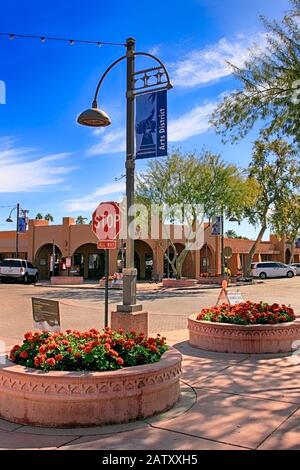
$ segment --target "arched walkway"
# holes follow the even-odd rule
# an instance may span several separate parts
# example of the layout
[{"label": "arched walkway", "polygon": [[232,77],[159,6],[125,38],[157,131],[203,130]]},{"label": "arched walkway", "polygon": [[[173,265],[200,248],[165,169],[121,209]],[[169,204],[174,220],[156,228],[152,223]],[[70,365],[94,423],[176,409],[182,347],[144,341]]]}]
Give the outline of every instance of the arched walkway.
[{"label": "arched walkway", "polygon": [[153,275],[153,251],[150,245],[144,241],[140,240],[136,240],[134,245],[135,249],[135,265],[137,272],[138,279],[151,280]]},{"label": "arched walkway", "polygon": [[212,274],[213,266],[213,254],[211,249],[206,242],[201,249],[200,252],[200,273],[201,275],[205,275]]},{"label": "arched walkway", "polygon": [[[193,278],[195,277],[193,260],[191,252],[189,252],[186,257],[183,263],[182,270],[182,276],[185,277]],[[173,273],[171,264],[169,262],[165,256],[164,257],[164,276],[167,277],[174,277],[174,273]],[[174,250],[172,245],[169,245],[165,252],[172,261],[174,257]],[[182,252],[184,248],[184,244],[180,243],[176,243],[174,244],[178,254]]]},{"label": "arched walkway", "polygon": [[[53,245],[49,243],[43,245],[37,250],[34,263],[38,270],[39,275],[39,279],[49,279],[51,273],[50,269],[52,269],[51,262],[53,251]],[[61,258],[62,254],[60,249],[55,245],[55,275],[59,275],[59,262]]]},{"label": "arched walkway", "polygon": [[98,250],[97,245],[92,243],[88,243],[80,246],[74,251],[73,256],[73,267],[86,279],[97,280],[103,277],[105,272],[105,263],[104,250]]},{"label": "arched walkway", "polygon": [[[153,275],[153,250],[149,244],[141,240],[135,240],[134,246],[135,250],[134,255],[134,263],[137,270],[137,278],[140,280],[151,280]],[[117,267],[119,272],[121,272],[123,267],[125,267],[126,263],[126,245],[124,242],[123,249],[119,250],[117,261]]]}]

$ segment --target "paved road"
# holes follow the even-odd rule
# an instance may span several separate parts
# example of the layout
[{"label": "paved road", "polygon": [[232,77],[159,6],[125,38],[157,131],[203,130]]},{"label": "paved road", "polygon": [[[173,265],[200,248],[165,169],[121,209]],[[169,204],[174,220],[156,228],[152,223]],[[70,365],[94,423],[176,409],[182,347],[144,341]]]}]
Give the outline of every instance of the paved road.
[{"label": "paved road", "polygon": [[[104,308],[104,291],[99,289],[85,289],[38,287],[31,285],[27,286],[19,284],[0,284],[0,339],[9,345],[19,341],[22,336],[23,332],[32,328],[31,296],[59,300],[63,328],[74,328],[82,330],[93,327],[103,328]],[[150,332],[172,332],[172,338],[175,332],[186,328],[186,320],[189,315],[198,311],[204,306],[215,304],[219,291],[215,289],[198,289],[187,291],[168,291],[139,293],[139,300],[150,314]],[[300,315],[300,277],[292,279],[282,279],[270,280],[254,285],[239,287],[244,299],[257,300],[291,304]],[[110,291],[110,310],[114,309],[115,305],[121,301],[121,291]]]}]

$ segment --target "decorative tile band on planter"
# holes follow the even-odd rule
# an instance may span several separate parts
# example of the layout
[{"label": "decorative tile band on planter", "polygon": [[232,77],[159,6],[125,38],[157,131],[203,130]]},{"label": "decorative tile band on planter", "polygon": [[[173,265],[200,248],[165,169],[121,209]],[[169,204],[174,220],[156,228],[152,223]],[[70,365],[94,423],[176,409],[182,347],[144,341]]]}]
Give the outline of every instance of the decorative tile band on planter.
[{"label": "decorative tile band on planter", "polygon": [[292,348],[293,342],[300,339],[300,321],[296,321],[271,325],[269,324],[261,325],[240,325],[196,320],[197,314],[190,316],[188,320],[189,340],[190,345],[197,347],[204,350],[219,352],[248,353],[256,354],[261,353],[268,353],[291,352]]},{"label": "decorative tile band on planter", "polygon": [[178,401],[180,392],[181,354],[171,347],[157,363],[131,367],[109,372],[82,372],[54,371],[46,372],[17,365],[8,360],[0,366],[0,417],[17,423],[53,427],[88,426],[121,423],[148,417],[160,412],[168,410]]}]

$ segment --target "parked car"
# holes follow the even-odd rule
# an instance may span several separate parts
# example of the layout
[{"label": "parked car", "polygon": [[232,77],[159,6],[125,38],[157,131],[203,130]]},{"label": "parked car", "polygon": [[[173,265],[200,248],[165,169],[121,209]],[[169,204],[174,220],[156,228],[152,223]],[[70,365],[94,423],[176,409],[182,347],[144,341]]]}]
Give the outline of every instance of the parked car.
[{"label": "parked car", "polygon": [[291,266],[292,267],[296,268],[296,274],[299,275],[300,275],[300,263],[292,263]]},{"label": "parked car", "polygon": [[1,261],[0,270],[0,279],[4,282],[7,280],[18,280],[22,281],[26,284],[31,281],[37,282],[38,278],[38,272],[37,268],[32,265],[33,264],[23,259],[10,259],[8,258]]},{"label": "parked car", "polygon": [[262,279],[280,277],[286,277],[291,278],[296,275],[296,268],[279,262],[258,262],[251,265],[251,273],[253,277],[258,277]]}]

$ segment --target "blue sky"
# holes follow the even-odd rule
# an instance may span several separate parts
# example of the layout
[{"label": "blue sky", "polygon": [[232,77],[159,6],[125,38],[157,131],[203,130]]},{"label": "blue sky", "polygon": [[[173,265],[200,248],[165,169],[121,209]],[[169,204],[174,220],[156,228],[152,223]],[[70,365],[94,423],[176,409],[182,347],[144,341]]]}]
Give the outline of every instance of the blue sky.
[{"label": "blue sky", "polygon": [[[100,47],[56,42],[23,39],[0,37],[0,79],[6,83],[6,105],[0,104],[0,206],[9,206],[20,202],[22,207],[30,210],[29,216],[34,217],[37,212],[54,214],[56,224],[64,216],[90,215],[99,201],[115,198],[123,191],[122,182],[114,180],[124,172],[125,67],[121,65],[110,73],[100,93],[100,106],[112,117],[112,126],[100,132],[76,125],[77,114],[89,106],[99,77],[108,65],[125,51],[120,47],[104,46]],[[223,158],[245,167],[251,155],[251,143],[256,137],[255,131],[237,145],[223,144],[208,126],[209,115],[223,93],[235,88],[237,84],[231,76],[224,60],[228,59],[239,66],[246,59],[248,46],[265,47],[264,31],[258,17],[261,13],[270,18],[279,18],[289,6],[288,0],[243,0],[188,0],[184,1],[172,0],[132,1],[132,6],[122,0],[101,1],[11,0],[1,4],[0,31],[27,34],[98,40],[123,43],[130,35],[137,39],[137,50],[155,52],[167,65],[175,88],[169,92],[169,148],[178,147],[188,151],[205,147],[222,154]],[[243,235],[254,235],[254,229],[243,223],[239,227],[227,225]],[[5,223],[8,209],[0,207],[0,230],[11,229],[10,225]],[[144,168],[145,161],[138,161],[137,170]]]}]

